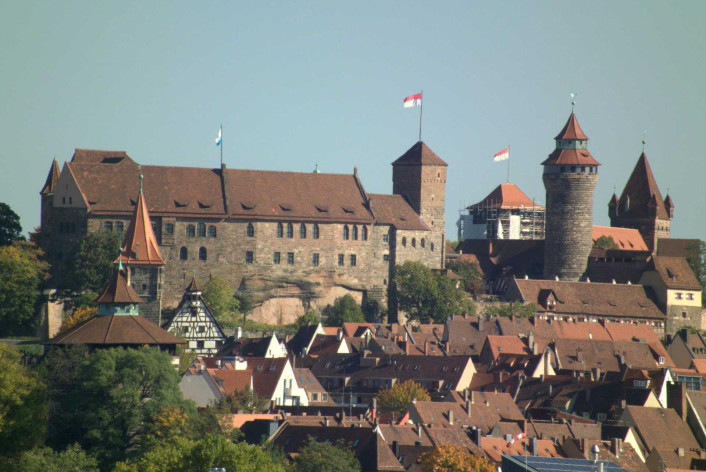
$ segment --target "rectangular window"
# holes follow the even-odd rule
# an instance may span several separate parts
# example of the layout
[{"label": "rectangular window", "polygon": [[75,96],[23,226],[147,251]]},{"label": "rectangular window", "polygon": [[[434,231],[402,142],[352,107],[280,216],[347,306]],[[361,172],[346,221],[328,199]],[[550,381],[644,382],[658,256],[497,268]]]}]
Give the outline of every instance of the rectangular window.
[{"label": "rectangular window", "polygon": [[328,395],[326,393],[322,393],[321,396],[321,401],[327,401],[328,399]]},{"label": "rectangular window", "polygon": [[357,255],[354,254],[350,255],[350,266],[356,266],[356,256]]},{"label": "rectangular window", "polygon": [[389,235],[387,234],[383,234],[382,238],[383,240],[383,242],[389,242]]},{"label": "rectangular window", "polygon": [[199,349],[203,349],[204,347],[204,341],[197,341],[197,348]]},{"label": "rectangular window", "polygon": [[312,262],[313,266],[319,266],[319,255],[318,253],[314,253],[312,256]]},{"label": "rectangular window", "polygon": [[339,254],[338,257],[338,265],[340,266],[344,266],[344,256],[343,254]]},{"label": "rectangular window", "polygon": [[680,300],[682,299],[682,293],[680,292],[676,292],[675,295],[675,299]]},{"label": "rectangular window", "polygon": [[314,392],[312,394],[312,401],[318,401],[318,393]]},{"label": "rectangular window", "polygon": [[287,255],[287,264],[292,265],[294,264],[294,253],[292,252],[288,252]]},{"label": "rectangular window", "polygon": [[170,223],[166,223],[168,224],[165,224],[165,231],[164,231],[166,235],[173,235],[174,233],[174,224]]},{"label": "rectangular window", "polygon": [[694,294],[690,293],[687,293],[686,295],[686,299],[689,300],[694,300]]},{"label": "rectangular window", "polygon": [[254,255],[253,251],[246,251],[246,263],[251,264],[253,263],[254,259]]},{"label": "rectangular window", "polygon": [[384,262],[389,262],[389,254],[384,254],[383,257]]},{"label": "rectangular window", "polygon": [[280,264],[280,259],[281,255],[280,252],[274,252],[273,261],[274,264]]}]

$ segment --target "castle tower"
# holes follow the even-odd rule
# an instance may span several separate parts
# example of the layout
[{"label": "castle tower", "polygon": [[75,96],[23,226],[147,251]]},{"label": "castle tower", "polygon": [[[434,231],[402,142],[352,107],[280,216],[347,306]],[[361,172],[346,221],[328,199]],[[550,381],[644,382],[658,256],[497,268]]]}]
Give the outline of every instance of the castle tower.
[{"label": "castle tower", "polygon": [[674,205],[670,196],[663,199],[644,151],[640,156],[619,199],[614,194],[609,204],[609,215],[612,226],[638,229],[651,252],[656,252],[658,239],[663,238],[669,238],[671,221],[673,217]]},{"label": "castle tower", "polygon": [[544,278],[553,278],[558,276],[560,280],[577,281],[585,271],[592,246],[592,222],[593,192],[598,180],[598,163],[587,149],[588,137],[583,133],[573,112],[572,112],[564,128],[556,137],[556,149],[543,163],[543,180],[546,191],[546,209]]},{"label": "castle tower", "polygon": [[440,261],[443,261],[443,249],[445,245],[445,189],[447,168],[448,164],[440,158],[423,142],[419,141],[412,146],[405,154],[392,163],[393,169],[393,193],[404,197],[420,216],[422,220],[433,233],[433,242],[439,246]]},{"label": "castle tower", "polygon": [[53,263],[48,245],[51,240],[52,235],[53,211],[53,197],[54,191],[61,174],[57,161],[54,159],[44,185],[40,192],[41,198],[41,203],[40,226],[41,228],[39,246],[44,250],[51,263]]}]

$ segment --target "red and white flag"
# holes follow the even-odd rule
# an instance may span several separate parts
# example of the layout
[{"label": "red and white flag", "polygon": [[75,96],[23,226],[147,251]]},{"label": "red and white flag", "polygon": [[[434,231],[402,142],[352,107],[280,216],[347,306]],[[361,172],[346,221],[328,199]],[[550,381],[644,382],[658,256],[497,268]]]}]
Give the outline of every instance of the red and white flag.
[{"label": "red and white flag", "polygon": [[509,146],[494,155],[493,160],[496,162],[505,160],[509,159]]},{"label": "red and white flag", "polygon": [[523,439],[527,436],[526,435],[525,433],[520,433],[515,436],[508,442],[506,446],[509,447],[516,441],[519,440]]},{"label": "red and white flag", "polygon": [[405,108],[410,107],[421,106],[422,98],[422,93],[418,93],[407,97],[404,100],[404,105],[403,105]]}]

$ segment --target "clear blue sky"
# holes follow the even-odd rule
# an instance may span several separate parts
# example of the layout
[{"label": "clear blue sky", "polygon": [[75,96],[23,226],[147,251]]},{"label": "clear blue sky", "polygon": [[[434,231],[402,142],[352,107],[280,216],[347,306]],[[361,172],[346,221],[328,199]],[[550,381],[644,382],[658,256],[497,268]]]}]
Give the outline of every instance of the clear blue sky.
[{"label": "clear blue sky", "polygon": [[2,157],[0,198],[19,214],[25,231],[39,224],[39,193],[54,156],[62,164],[79,148],[123,150],[142,164],[217,167],[220,156],[213,140],[221,122],[224,129],[224,159],[229,167],[311,172],[317,162],[323,172],[350,173],[356,165],[368,192],[391,193],[391,163],[418,139],[418,109],[402,109],[402,98],[424,89],[424,141],[449,164],[446,205],[448,238],[455,239],[459,207],[479,200],[505,179],[505,163],[492,163],[492,154],[511,144],[511,180],[538,202],[544,201],[540,162],[555,148],[553,139],[570,115],[570,92],[577,92],[576,114],[589,139],[589,149],[602,164],[594,204],[594,224],[608,224],[607,204],[615,186],[619,194],[640,154],[643,129],[648,130],[646,151],[663,194],[669,189],[676,206],[672,236],[706,238],[704,128],[706,60],[706,1],[526,1],[238,2],[234,1],[62,2],[0,0],[0,137]]}]

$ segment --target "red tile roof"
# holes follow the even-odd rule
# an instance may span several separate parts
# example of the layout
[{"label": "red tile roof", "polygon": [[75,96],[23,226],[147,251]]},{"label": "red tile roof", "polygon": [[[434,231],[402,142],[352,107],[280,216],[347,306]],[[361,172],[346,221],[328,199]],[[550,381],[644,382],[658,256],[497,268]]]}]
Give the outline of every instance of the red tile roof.
[{"label": "red tile roof", "polygon": [[517,336],[488,335],[486,342],[492,353],[494,359],[497,359],[499,355],[504,354],[526,355],[531,354],[531,352],[522,340]]},{"label": "red tile roof", "polygon": [[567,165],[590,166],[597,166],[601,165],[592,155],[587,149],[555,149],[541,165]]},{"label": "red tile roof", "polygon": [[668,289],[680,289],[701,291],[702,287],[693,272],[686,259],[682,257],[670,257],[654,256],[651,261],[648,267],[658,273],[661,279]]},{"label": "red tile roof", "polygon": [[400,157],[392,163],[393,166],[412,165],[434,165],[447,166],[448,164],[440,158],[423,142],[421,141],[416,143]]},{"label": "red tile roof", "polygon": [[503,209],[534,208],[538,210],[545,209],[540,205],[536,204],[523,192],[515,184],[505,183],[497,187],[481,201],[466,208],[470,210],[478,208],[488,208],[492,209],[497,208]]},{"label": "red tile roof", "polygon": [[110,345],[114,346],[127,345],[139,346],[146,345],[154,346],[159,345],[169,345],[186,344],[186,342],[180,339],[141,316],[119,315],[112,315],[108,316],[97,316],[51,339],[47,344],[71,345],[76,344],[99,345]]},{"label": "red tile roof", "polygon": [[594,225],[592,235],[593,242],[595,243],[597,239],[603,236],[607,236],[611,237],[621,250],[638,251],[649,251],[641,235],[637,229],[601,226]]},{"label": "red tile roof", "polygon": [[128,265],[153,265],[160,266],[165,264],[162,258],[158,243],[153,231],[143,192],[140,191],[136,202],[134,211],[122,244],[122,250],[120,258]]},{"label": "red tile roof", "polygon": [[582,130],[574,113],[572,112],[566,123],[564,127],[560,132],[555,138],[555,140],[587,140],[589,139]]},{"label": "red tile roof", "polygon": [[429,229],[419,216],[405,200],[401,195],[369,194],[371,208],[375,216],[377,224],[389,224],[400,230],[415,230],[424,231]]},{"label": "red tile roof", "polygon": [[99,297],[97,298],[96,303],[100,303],[111,304],[115,303],[130,304],[136,304],[143,303],[143,301],[131,286],[127,284],[126,274],[124,270],[118,270],[116,269],[111,279]]},{"label": "red tile roof", "polygon": [[222,394],[232,394],[250,387],[252,379],[252,372],[249,370],[236,370],[212,368],[210,369],[206,369],[208,373],[214,380]]},{"label": "red tile roof", "polygon": [[54,188],[59,179],[60,175],[60,171],[56,159],[54,159],[50,170],[45,183],[40,193],[41,195],[45,195],[53,193]]},{"label": "red tile roof", "polygon": [[656,209],[658,218],[665,219],[669,219],[669,213],[660,192],[645,153],[643,152],[640,156],[632,172],[620,197],[617,208],[617,216],[621,217],[640,218],[648,217],[650,214],[650,200]]}]

